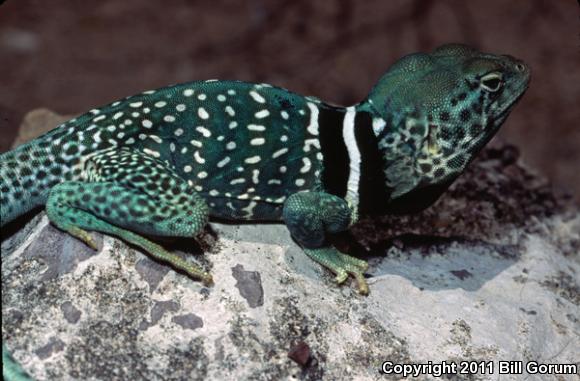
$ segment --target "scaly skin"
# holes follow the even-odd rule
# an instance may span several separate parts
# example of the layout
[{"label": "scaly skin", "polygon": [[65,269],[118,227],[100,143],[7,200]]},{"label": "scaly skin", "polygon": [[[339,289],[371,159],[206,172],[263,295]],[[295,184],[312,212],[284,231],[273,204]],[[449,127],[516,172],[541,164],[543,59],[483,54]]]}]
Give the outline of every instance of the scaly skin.
[{"label": "scaly skin", "polygon": [[[272,86],[231,81],[209,81],[188,83],[135,95],[91,111],[14,150],[0,155],[1,225],[38,206],[45,205],[48,217],[56,226],[95,247],[87,231],[98,231],[119,237],[144,249],[147,253],[209,284],[211,275],[164,250],[143,235],[195,237],[211,217],[239,220],[282,220],[308,256],[335,273],[338,284],[353,276],[362,295],[370,291],[363,275],[367,262],[342,254],[329,244],[327,235],[345,230],[357,222],[359,214],[410,213],[429,207],[438,198],[497,131],[529,84],[529,69],[513,57],[482,53],[462,45],[445,45],[428,54],[419,53],[403,57],[388,70],[363,102],[347,108],[337,107]],[[3,345],[4,377],[10,380],[27,378],[8,356]]]}]

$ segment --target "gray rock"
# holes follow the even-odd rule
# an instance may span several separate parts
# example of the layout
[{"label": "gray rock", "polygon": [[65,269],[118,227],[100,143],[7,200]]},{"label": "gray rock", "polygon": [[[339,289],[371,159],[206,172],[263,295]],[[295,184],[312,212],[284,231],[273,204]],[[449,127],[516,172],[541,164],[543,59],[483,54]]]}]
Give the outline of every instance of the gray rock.
[{"label": "gray rock", "polygon": [[[211,269],[216,283],[211,289],[153,261],[115,238],[102,235],[102,249],[96,253],[49,225],[45,217],[34,219],[2,243],[3,257],[2,296],[3,335],[17,360],[39,380],[56,379],[166,380],[239,378],[244,379],[400,379],[398,375],[383,375],[379,372],[384,361],[399,363],[494,361],[495,374],[448,375],[446,379],[518,380],[520,376],[498,374],[498,360],[536,361],[550,364],[575,363],[580,357],[579,335],[580,213],[577,207],[553,195],[547,183],[513,160],[504,160],[511,148],[488,148],[437,204],[419,215],[362,220],[342,246],[357,255],[357,245],[368,251],[370,295],[362,298],[354,291],[352,282],[337,288],[330,275],[302,254],[283,225],[227,225],[211,223],[217,239],[205,237],[197,247],[192,241],[162,243]],[[572,380],[575,376],[529,375],[528,380]],[[301,361],[295,361],[297,348],[308,348]],[[434,379],[423,374],[418,380]]]},{"label": "gray rock", "polygon": [[192,313],[188,314],[180,315],[172,317],[172,322],[184,328],[192,330],[203,327],[204,324],[202,319],[198,316]]},{"label": "gray rock", "polygon": [[35,352],[39,359],[44,360],[48,358],[54,354],[59,352],[63,350],[65,345],[61,340],[55,337],[49,339],[48,344],[37,349]]},{"label": "gray rock", "polygon": [[[47,223],[38,236],[22,251],[22,256],[26,259],[41,262],[49,266],[43,271],[42,280],[46,280],[55,279],[64,274],[74,271],[78,263],[86,260],[97,253],[80,241],[69,235],[64,236],[58,229]],[[94,240],[100,248],[102,245],[102,235],[96,233],[92,233],[98,237]]]},{"label": "gray rock", "polygon": [[245,298],[249,306],[253,308],[263,305],[263,294],[264,294],[261,281],[260,273],[255,271],[245,271],[242,265],[239,264],[232,268],[232,275],[237,281],[236,286],[239,290],[241,296]]},{"label": "gray rock", "polygon": [[73,324],[78,322],[82,314],[80,310],[75,307],[74,306],[70,301],[66,301],[60,306],[62,311],[65,318],[68,322]]},{"label": "gray rock", "polygon": [[180,307],[179,304],[171,300],[167,301],[162,301],[156,302],[151,311],[151,323],[154,325],[158,323],[166,312],[178,312]]}]

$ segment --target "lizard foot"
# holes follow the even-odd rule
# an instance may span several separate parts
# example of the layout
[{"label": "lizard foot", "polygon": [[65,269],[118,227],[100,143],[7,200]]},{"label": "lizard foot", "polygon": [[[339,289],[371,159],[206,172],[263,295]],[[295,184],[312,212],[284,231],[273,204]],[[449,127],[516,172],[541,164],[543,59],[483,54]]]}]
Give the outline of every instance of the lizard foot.
[{"label": "lizard foot", "polygon": [[311,249],[304,249],[305,253],[312,259],[336,274],[335,280],[337,284],[341,284],[345,282],[349,275],[355,278],[357,284],[358,292],[363,295],[368,295],[369,291],[368,285],[364,276],[364,271],[368,270],[368,262],[355,258],[339,252],[338,250],[332,247],[323,247],[325,248]]},{"label": "lizard foot", "polygon": [[169,263],[173,267],[183,271],[192,278],[201,280],[205,286],[211,286],[213,283],[212,275],[201,267],[195,264],[188,262],[177,255],[168,251],[159,245],[146,238],[132,232],[111,225],[107,226],[101,225],[100,229],[105,231],[110,234],[115,235],[130,243],[142,248],[152,257],[163,262]]}]

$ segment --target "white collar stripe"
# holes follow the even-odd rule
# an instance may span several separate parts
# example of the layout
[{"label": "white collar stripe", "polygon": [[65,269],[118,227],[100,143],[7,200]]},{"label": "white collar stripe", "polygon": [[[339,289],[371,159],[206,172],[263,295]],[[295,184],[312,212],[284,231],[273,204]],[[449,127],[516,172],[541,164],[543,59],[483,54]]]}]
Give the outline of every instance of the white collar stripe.
[{"label": "white collar stripe", "polygon": [[354,127],[355,129],[355,124],[356,110],[354,106],[351,106],[346,109],[343,125],[343,137],[349,156],[349,173],[347,185],[346,200],[352,206],[356,208],[359,202],[359,191],[361,155],[356,141]]},{"label": "white collar stripe", "polygon": [[318,107],[314,104],[308,101],[307,106],[309,107],[310,111],[310,121],[307,130],[311,135],[318,136],[319,134],[319,125],[318,123],[319,111]]}]

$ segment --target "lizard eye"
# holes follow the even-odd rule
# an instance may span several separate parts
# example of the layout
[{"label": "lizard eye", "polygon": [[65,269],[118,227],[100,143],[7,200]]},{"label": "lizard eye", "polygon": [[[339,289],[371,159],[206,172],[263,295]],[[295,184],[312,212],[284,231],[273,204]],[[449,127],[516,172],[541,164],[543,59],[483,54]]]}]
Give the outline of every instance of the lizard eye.
[{"label": "lizard eye", "polygon": [[480,83],[481,87],[488,91],[493,92],[495,92],[499,90],[502,86],[503,85],[502,76],[500,73],[490,73],[488,74],[483,76],[481,79]]}]

